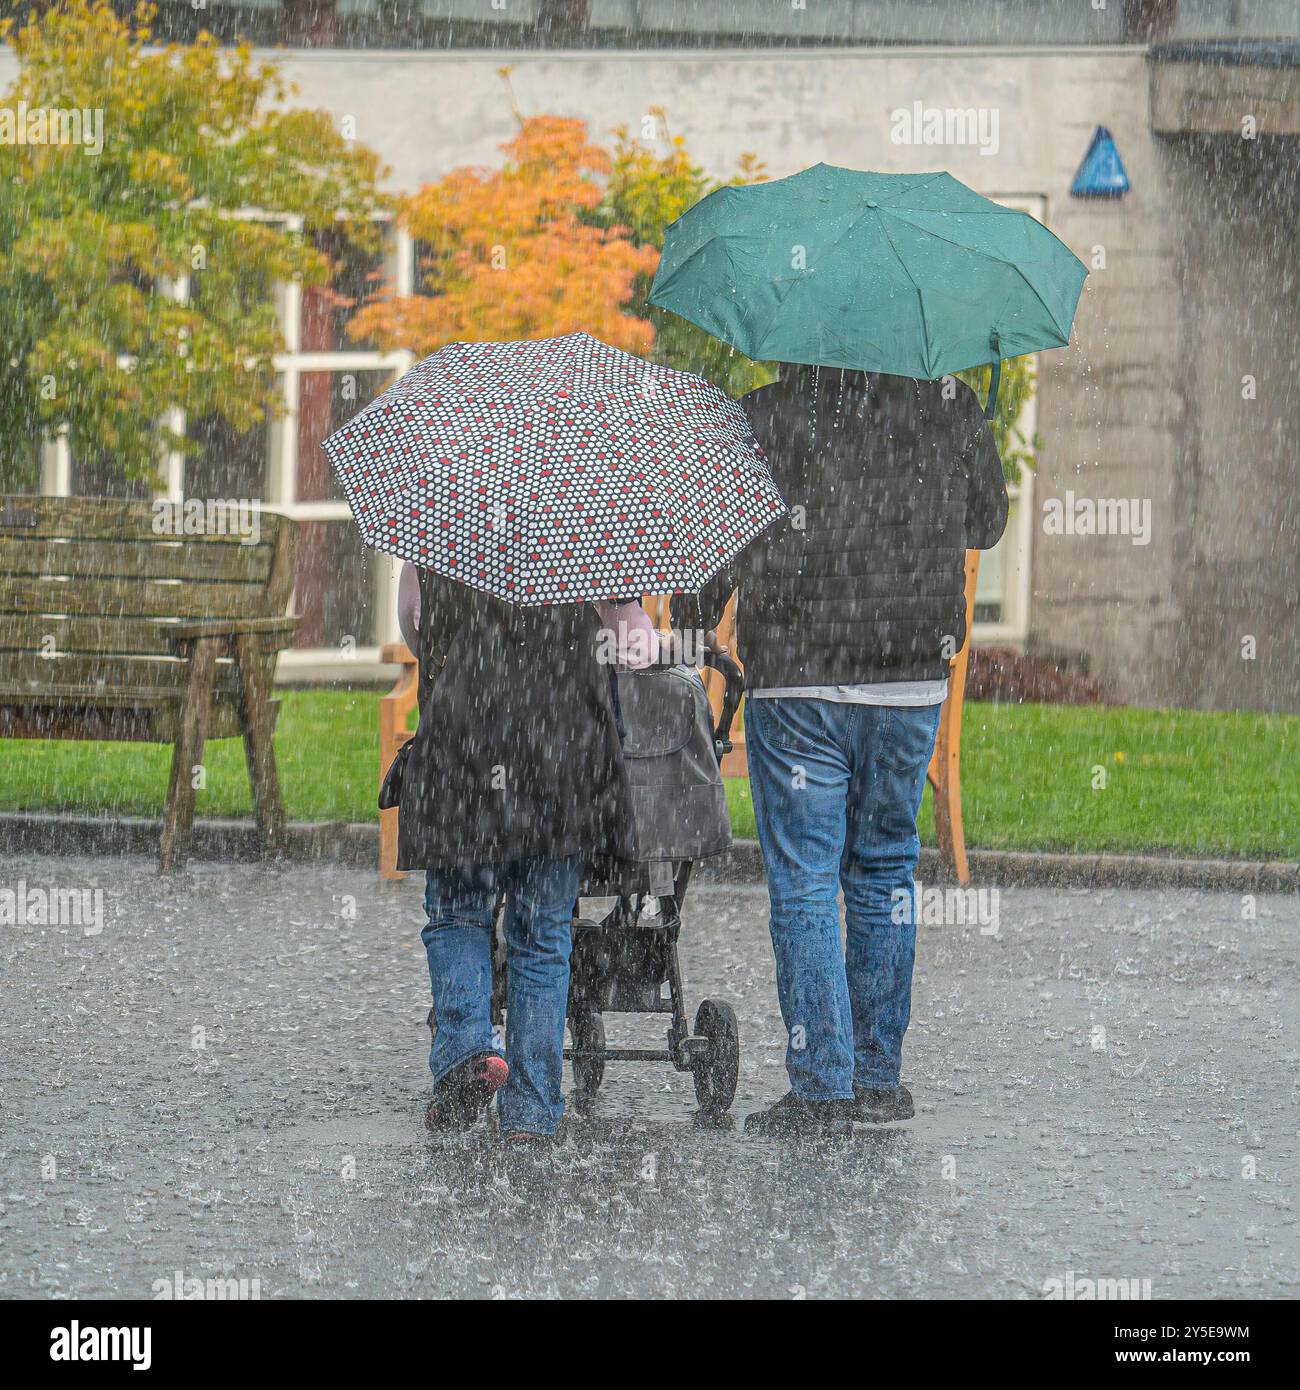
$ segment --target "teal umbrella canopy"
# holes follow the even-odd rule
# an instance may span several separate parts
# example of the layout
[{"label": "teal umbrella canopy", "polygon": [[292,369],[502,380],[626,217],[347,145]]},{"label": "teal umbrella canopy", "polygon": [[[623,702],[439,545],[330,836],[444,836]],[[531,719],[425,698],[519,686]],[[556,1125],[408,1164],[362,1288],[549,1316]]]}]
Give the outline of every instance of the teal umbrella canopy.
[{"label": "teal umbrella canopy", "polygon": [[1032,217],[984,198],[945,172],[901,175],[863,172],[819,164],[790,177],[766,183],[718,188],[670,225],[649,302],[690,320],[755,360],[777,360],[931,379],[1037,350],[1066,345],[1087,268],[1063,243]]}]

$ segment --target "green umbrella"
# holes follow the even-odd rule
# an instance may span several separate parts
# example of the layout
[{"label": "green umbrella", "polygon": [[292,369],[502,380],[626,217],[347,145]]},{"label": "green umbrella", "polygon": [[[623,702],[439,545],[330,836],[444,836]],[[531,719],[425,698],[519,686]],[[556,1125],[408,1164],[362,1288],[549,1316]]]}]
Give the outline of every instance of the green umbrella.
[{"label": "green umbrella", "polygon": [[980,365],[994,364],[987,414],[992,414],[1002,358],[1066,344],[1087,268],[1061,241],[1028,214],[1000,206],[943,172],[905,175],[871,173],[819,164],[781,181],[719,188],[670,225],[649,302],[680,314],[755,360],[777,360],[933,379]]}]

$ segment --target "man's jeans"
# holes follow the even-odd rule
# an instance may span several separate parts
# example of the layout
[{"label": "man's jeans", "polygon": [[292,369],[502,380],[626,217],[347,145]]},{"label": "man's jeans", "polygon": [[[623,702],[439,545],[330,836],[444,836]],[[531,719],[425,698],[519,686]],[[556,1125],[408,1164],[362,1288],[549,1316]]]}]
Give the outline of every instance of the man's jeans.
[{"label": "man's jeans", "polygon": [[[786,1064],[794,1093],[807,1100],[850,1098],[854,1086],[892,1090],[899,1085],[903,1036],[909,1023],[915,940],[913,873],[920,853],[916,821],[942,706],[886,707],[799,698],[759,698],[746,701],[745,732],[757,827],[768,879],[779,1001],[788,1036]],[[837,891],[844,891],[847,946],[842,946]]]},{"label": "man's jeans", "polygon": [[510,1069],[509,1080],[497,1095],[501,1131],[554,1134],[563,1116],[562,1065],[569,982],[572,914],[584,862],[580,855],[562,859],[538,858],[428,872],[425,896],[428,924],[422,933],[428,959],[437,1029],[429,1060],[435,1086],[452,1069],[474,1055],[502,1051],[490,1019],[494,909],[500,895],[505,895],[503,930],[507,951],[508,988],[505,1053]]}]

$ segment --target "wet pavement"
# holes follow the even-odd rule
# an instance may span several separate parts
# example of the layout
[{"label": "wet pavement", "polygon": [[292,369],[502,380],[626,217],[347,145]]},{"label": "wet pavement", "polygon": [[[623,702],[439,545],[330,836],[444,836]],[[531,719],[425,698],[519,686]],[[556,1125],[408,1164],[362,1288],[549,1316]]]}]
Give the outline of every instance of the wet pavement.
[{"label": "wet pavement", "polygon": [[[151,1296],[178,1279],[238,1279],[259,1296],[1037,1297],[1085,1279],[1149,1280],[1151,1297],[1295,1297],[1300,1290],[1297,1024],[1300,1002],[1297,898],[1167,891],[1002,889],[996,926],[922,925],[905,1074],[919,1105],[916,1121],[825,1145],[790,1145],[694,1125],[692,1081],[661,1064],[609,1064],[601,1099],[534,1183],[511,1185],[487,1131],[441,1145],[423,1131],[427,995],[418,882],[382,883],[369,869],[200,865],[169,882],[145,859],[0,858],[0,910],[8,890],[102,890],[102,915],[55,927],[31,920],[0,924],[0,1297]],[[699,887],[688,900],[682,947],[689,1008],[711,994],[737,1007],[743,1045],[738,1115],[786,1090],[763,888]],[[662,1022],[640,1017],[611,1026],[610,1041],[660,1042]]]}]

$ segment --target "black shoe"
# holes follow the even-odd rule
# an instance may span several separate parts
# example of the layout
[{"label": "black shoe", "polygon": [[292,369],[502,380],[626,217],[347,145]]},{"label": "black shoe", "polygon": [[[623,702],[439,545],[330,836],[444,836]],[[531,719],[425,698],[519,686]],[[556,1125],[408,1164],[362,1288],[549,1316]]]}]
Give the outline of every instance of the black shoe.
[{"label": "black shoe", "polygon": [[822,1137],[849,1132],[854,1115],[854,1102],[847,1100],[807,1101],[790,1091],[772,1106],[748,1115],[744,1123],[744,1133],[785,1138]]},{"label": "black shoe", "polygon": [[504,1058],[495,1053],[484,1053],[468,1059],[448,1072],[439,1082],[425,1116],[425,1127],[436,1133],[454,1133],[470,1129],[490,1103],[495,1093],[507,1080],[509,1072]]},{"label": "black shoe", "polygon": [[901,1085],[894,1089],[877,1089],[860,1087],[854,1084],[853,1119],[859,1123],[883,1124],[911,1119],[915,1113],[913,1099],[908,1089]]}]

